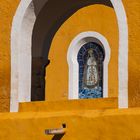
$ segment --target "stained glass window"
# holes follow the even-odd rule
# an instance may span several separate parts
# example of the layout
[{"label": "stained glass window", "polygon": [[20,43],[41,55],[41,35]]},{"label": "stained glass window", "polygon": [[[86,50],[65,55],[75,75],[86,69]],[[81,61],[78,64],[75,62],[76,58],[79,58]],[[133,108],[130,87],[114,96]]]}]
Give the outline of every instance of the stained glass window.
[{"label": "stained glass window", "polygon": [[93,42],[89,42],[81,47],[81,49],[80,49],[77,57],[79,65],[79,97],[80,99],[97,98],[102,98],[103,96],[103,63],[105,55],[104,53],[104,49],[98,44]]}]

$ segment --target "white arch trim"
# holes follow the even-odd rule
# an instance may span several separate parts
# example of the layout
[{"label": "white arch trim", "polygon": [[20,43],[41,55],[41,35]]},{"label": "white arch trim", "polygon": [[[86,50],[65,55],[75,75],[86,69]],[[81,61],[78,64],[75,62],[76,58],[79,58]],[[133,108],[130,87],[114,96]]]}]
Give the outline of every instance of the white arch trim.
[{"label": "white arch trim", "polygon": [[[32,0],[21,0],[21,1],[14,17],[12,25],[11,38],[11,91],[10,108],[10,112],[14,112],[18,111],[18,105],[20,101],[27,102],[25,101],[30,101],[31,93],[31,43],[31,39],[33,27],[34,24],[36,19],[32,3]],[[114,8],[117,18],[119,29],[119,106],[120,108],[124,108],[128,107],[128,30],[127,19],[122,0],[110,0]],[[23,43],[26,41],[24,40],[23,39],[21,43],[22,32],[22,25],[24,21],[25,14],[30,5],[32,5],[32,10],[31,14],[28,15],[29,19],[33,19],[32,20],[28,20],[29,24],[27,29],[29,29],[23,32],[27,33],[26,42],[29,45],[26,47],[30,49],[24,49],[27,45]],[[25,53],[29,55],[22,55],[21,59],[20,56],[21,49],[23,46],[24,52]],[[23,77],[19,78],[21,74],[22,72]],[[22,63],[26,61],[26,65],[25,67],[24,63]],[[25,60],[24,61],[21,62],[21,60]],[[22,91],[22,93],[19,92]],[[29,32],[27,31],[30,30]],[[21,69],[24,68],[23,70]]]},{"label": "white arch trim", "polygon": [[122,0],[109,0],[111,1],[115,11],[117,17],[119,32],[119,71],[118,75],[119,81],[119,89],[118,102],[119,108],[128,108],[128,29],[127,18],[125,10],[123,5]]},{"label": "white arch trim", "polygon": [[16,13],[13,20],[11,34],[11,86],[10,105],[10,111],[13,112],[17,112],[18,110],[19,102],[27,102],[31,101],[31,48],[32,32],[36,17],[35,18],[34,8],[33,4],[31,0],[22,0],[19,5],[17,9]]},{"label": "white arch trim", "polygon": [[[116,0],[109,0],[111,1],[115,11],[117,18],[119,30],[119,68],[118,72],[119,84],[119,91],[118,100],[119,108],[128,108],[128,28],[127,19],[124,7],[122,1],[120,0],[114,1]],[[70,86],[69,89],[69,98],[73,98],[77,99],[78,97],[77,91],[78,87],[78,83],[76,86],[75,83],[76,82],[77,84],[76,77],[73,81],[71,73],[69,79],[69,80],[71,84],[72,85],[68,85]],[[70,58],[71,48],[68,53],[68,62],[71,66]],[[76,72],[72,71],[74,69],[70,70],[70,73]],[[70,49],[74,41],[74,39],[72,43],[70,46]],[[75,92],[74,94],[72,91],[72,90]],[[75,77],[78,75],[72,75],[75,76]],[[75,63],[73,59],[72,61]],[[74,90],[73,88],[75,86]],[[106,92],[105,95],[107,95]],[[77,69],[79,68],[74,68]],[[73,93],[70,93],[71,92]]]},{"label": "white arch trim", "polygon": [[107,40],[104,36],[99,33],[90,31],[86,32],[83,32],[76,36],[71,43],[68,50],[67,59],[69,67],[69,99],[78,99],[79,87],[79,65],[77,59],[77,57],[78,53],[82,46],[89,42],[94,42],[98,44],[104,48],[105,52],[105,58],[103,64],[104,68],[103,73],[103,98],[108,97],[108,65],[110,58],[110,49],[109,44]]}]

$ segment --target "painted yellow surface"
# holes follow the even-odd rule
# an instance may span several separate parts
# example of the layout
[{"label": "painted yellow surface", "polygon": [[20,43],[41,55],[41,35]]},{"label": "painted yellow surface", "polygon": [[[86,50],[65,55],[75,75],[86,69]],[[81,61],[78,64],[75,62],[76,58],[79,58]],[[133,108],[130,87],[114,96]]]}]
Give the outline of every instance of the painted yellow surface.
[{"label": "painted yellow surface", "polygon": [[67,57],[67,53],[69,46],[71,42],[75,37],[77,35],[82,32],[89,31],[94,31],[98,32],[106,37],[110,45],[111,51],[111,57],[109,65],[109,83],[108,81],[109,90],[108,88],[109,93],[109,97],[117,97],[118,95],[118,29],[115,12],[112,8],[106,6],[100,5],[92,5],[83,8],[79,10],[67,20],[65,22],[59,29],[54,37],[49,54],[49,58],[51,62],[49,66],[47,67],[46,78],[46,99],[49,100],[56,100],[67,99],[68,97],[68,70]]},{"label": "painted yellow surface", "polygon": [[132,0],[123,0],[124,4],[128,19],[129,35],[129,65],[128,69],[129,77],[128,83],[129,107],[131,107],[140,106],[140,46],[139,48],[140,44],[140,1],[138,0],[130,1]]},{"label": "painted yellow surface", "polygon": [[60,128],[62,124],[66,124],[66,131],[65,135],[60,139],[62,140],[136,140],[140,139],[140,108],[135,108],[131,109],[125,109],[117,110],[119,109],[97,110],[80,110],[53,112],[33,112],[11,113],[6,113],[0,114],[0,139],[3,140],[54,140],[59,140],[59,139],[55,139],[56,137],[52,139],[53,136],[51,136],[45,135],[45,130],[48,129]]},{"label": "painted yellow surface", "polygon": [[[115,14],[112,8],[100,5],[95,5],[93,6],[89,6],[81,9],[67,20],[61,27],[56,34],[52,43],[51,50],[49,56],[51,60],[51,63],[47,70],[46,94],[46,98],[49,100],[67,99],[68,91],[68,66],[66,62],[66,53],[69,45],[73,38],[79,33],[84,31],[91,30],[99,32],[105,36],[108,40],[110,44],[111,48],[111,60],[109,66],[109,97],[116,97],[118,94],[118,72],[116,67],[118,67],[118,29]],[[139,0],[122,0],[125,8],[128,20],[129,36],[129,65],[128,69],[129,77],[128,83],[129,87],[128,89],[129,95],[129,106],[131,107],[140,106],[140,92],[139,94],[140,88],[140,63],[139,59],[140,55],[140,41],[139,37],[140,31],[140,4]],[[19,0],[0,0],[0,18],[1,16],[0,24],[0,112],[9,111],[10,86],[10,38],[12,22],[13,17],[18,5]],[[53,83],[55,80],[56,82],[55,87]]]},{"label": "painted yellow surface", "polygon": [[[117,97],[118,93],[118,29],[114,10],[108,7],[99,5],[95,5],[86,7],[80,10],[68,19],[61,27],[56,34],[53,40],[49,56],[51,60],[51,63],[47,70],[46,96],[48,100],[55,100],[52,102],[44,102],[26,103],[20,104],[20,113],[0,113],[0,140],[55,140],[56,137],[45,135],[45,129],[55,128],[59,128],[62,124],[66,124],[66,133],[62,138],[62,140],[136,140],[140,139],[140,108],[119,109],[111,109],[117,107],[117,98],[85,100],[80,100],[66,101],[68,93],[68,66],[66,60],[67,50],[70,43],[75,36],[79,33],[87,30],[100,32],[102,34],[108,39],[111,49],[111,60],[109,66],[109,97]],[[140,59],[140,41],[139,37],[140,31],[140,4],[139,0],[122,0],[124,4],[128,19],[129,35],[129,65],[128,69],[129,75],[129,82],[128,80],[129,88],[129,107],[133,107],[140,106]],[[12,19],[18,4],[20,0],[0,0],[0,73],[0,112],[9,111],[10,86],[10,34]],[[59,99],[64,99],[64,101],[54,101]]]},{"label": "painted yellow surface", "polygon": [[37,111],[43,112],[41,111],[50,112],[65,111],[82,110],[86,110],[101,109],[105,109],[118,108],[118,98],[100,98],[98,99],[90,99],[72,100],[52,101],[33,102],[25,103],[20,103],[19,108],[19,112],[39,112]]},{"label": "painted yellow surface", "polygon": [[2,112],[9,111],[9,107],[10,89],[10,40],[11,28],[12,20],[19,2],[19,0],[0,0],[0,112]]}]

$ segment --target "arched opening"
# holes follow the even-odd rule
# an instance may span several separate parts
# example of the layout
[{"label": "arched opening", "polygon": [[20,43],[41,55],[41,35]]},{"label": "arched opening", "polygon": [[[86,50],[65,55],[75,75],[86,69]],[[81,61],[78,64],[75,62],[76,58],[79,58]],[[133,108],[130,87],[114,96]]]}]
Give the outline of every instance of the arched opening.
[{"label": "arched opening", "polygon": [[[113,8],[112,3],[108,0],[97,0],[93,1],[89,0],[76,0],[78,1],[71,0],[66,2],[65,0],[60,1],[52,0],[47,2],[41,10],[37,17],[33,30],[32,41],[32,73],[31,96],[31,100],[34,101],[49,99],[53,100],[47,93],[45,96],[45,89],[46,88],[48,93],[48,88],[49,87],[51,86],[45,86],[45,66],[48,66],[48,63],[52,64],[52,60],[49,57],[50,50],[54,37],[56,33],[62,25],[64,23],[75,13],[80,9],[87,6],[91,5],[95,5],[98,4]],[[54,12],[54,5],[60,5],[56,7]],[[67,93],[67,90],[63,92]],[[53,92],[51,91],[49,91],[49,92]]]},{"label": "arched opening", "polygon": [[10,111],[13,112],[18,111],[19,102],[27,102],[31,101],[31,95],[30,97],[31,91],[31,58],[32,60],[31,53],[31,44],[32,32],[36,16],[34,12],[34,7],[33,2],[28,0],[29,1],[21,1],[18,8],[13,20],[11,34],[11,86],[10,105]]},{"label": "arched opening", "polygon": [[[17,111],[19,102],[27,102],[31,101],[31,84],[31,77],[33,78],[32,81],[38,81],[34,75],[38,75],[38,69],[43,68],[48,64],[48,53],[51,41],[55,33],[62,23],[72,14],[69,9],[71,3],[73,6],[73,12],[84,6],[92,4],[104,4],[108,6],[113,7],[116,13],[119,27],[119,53],[120,51],[119,58],[119,107],[128,107],[127,96],[127,86],[128,74],[127,70],[128,54],[128,34],[127,21],[125,11],[123,5],[121,1],[108,0],[104,1],[105,0],[90,1],[84,0],[86,1],[76,1],[71,0],[70,3],[64,1],[60,4],[59,1],[51,0],[53,1],[47,1],[43,2],[43,5],[39,6],[39,8],[34,5],[35,2],[32,2],[32,0],[28,0],[26,1],[21,1],[13,21],[11,37],[11,77],[11,100],[10,111]],[[64,8],[57,6],[58,8],[55,13],[53,9],[50,5],[54,6],[55,5],[64,5],[65,4]],[[45,21],[43,14],[45,9],[49,13],[53,14],[47,14]],[[39,66],[36,65],[32,65],[37,60],[39,61]],[[35,82],[35,87],[40,88],[39,84]],[[31,65],[35,72],[31,73]],[[39,100],[40,94],[39,94],[35,100]],[[42,71],[41,78],[44,73]],[[46,37],[49,40],[45,40]],[[36,40],[33,43],[32,40]],[[44,98],[44,92],[43,94],[43,100]],[[44,6],[46,4],[47,8]],[[59,20],[60,22],[56,24]],[[120,66],[125,65],[122,67]],[[33,29],[34,26],[34,31]],[[21,54],[22,51],[22,56]],[[124,58],[125,55],[125,60]],[[123,79],[122,77],[123,74]]]},{"label": "arched opening", "polygon": [[[108,41],[107,40],[104,36],[96,32],[90,31],[87,32],[84,32],[77,35],[72,41],[69,47],[67,57],[69,68],[69,99],[77,99],[82,98],[87,94],[92,94],[91,97],[92,98],[98,97],[96,98],[103,97],[108,97],[108,66],[110,59],[111,52]],[[93,86],[93,88],[85,90],[83,88],[83,83],[84,73],[85,75],[84,71],[86,66],[84,65],[87,63],[87,59],[89,58],[88,53],[90,50],[91,49],[94,54],[91,55],[96,55],[94,59],[96,59],[96,70],[98,74],[98,76],[96,76],[97,80]],[[84,97],[87,98],[89,97]]]}]

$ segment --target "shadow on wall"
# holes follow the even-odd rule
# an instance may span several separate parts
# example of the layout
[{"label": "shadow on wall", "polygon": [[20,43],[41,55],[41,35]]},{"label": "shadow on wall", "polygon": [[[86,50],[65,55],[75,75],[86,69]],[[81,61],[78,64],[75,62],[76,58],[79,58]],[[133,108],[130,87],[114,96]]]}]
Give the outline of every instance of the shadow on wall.
[{"label": "shadow on wall", "polygon": [[94,4],[102,4],[111,7],[113,7],[110,1],[111,0],[75,0],[68,0],[70,1],[63,0],[59,1],[55,0],[46,0],[46,3],[44,7],[40,10],[40,6],[43,1],[35,0],[34,1],[35,13],[37,17],[34,27],[33,31],[32,42],[32,76],[31,99],[32,101],[45,100],[45,67],[51,62],[48,59],[49,50],[51,45],[52,40],[55,34],[61,25],[73,14],[78,10],[83,7]]},{"label": "shadow on wall", "polygon": [[51,139],[54,140],[61,140],[61,139],[64,135],[65,134],[60,134],[58,135],[53,135],[55,136]]}]

